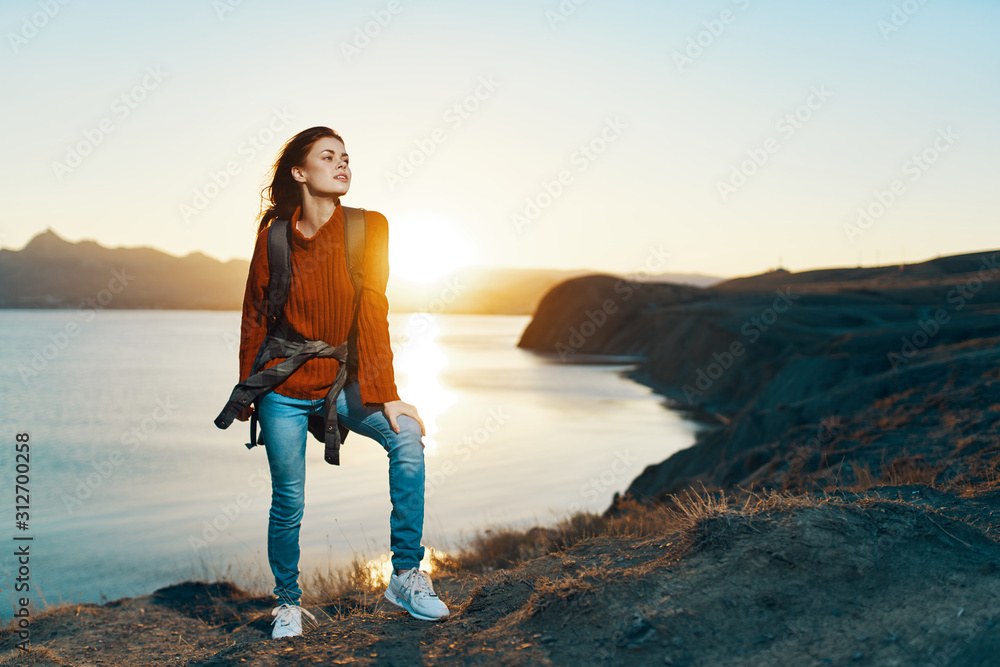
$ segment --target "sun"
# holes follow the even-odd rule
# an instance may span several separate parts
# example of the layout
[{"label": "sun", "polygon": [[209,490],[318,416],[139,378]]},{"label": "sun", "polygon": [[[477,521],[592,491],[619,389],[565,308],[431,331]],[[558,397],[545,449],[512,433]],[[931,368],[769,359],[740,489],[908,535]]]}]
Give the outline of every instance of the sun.
[{"label": "sun", "polygon": [[420,214],[400,218],[389,223],[389,261],[391,274],[412,282],[427,283],[438,280],[460,267],[475,263],[474,248],[462,227],[442,216],[431,214]]}]

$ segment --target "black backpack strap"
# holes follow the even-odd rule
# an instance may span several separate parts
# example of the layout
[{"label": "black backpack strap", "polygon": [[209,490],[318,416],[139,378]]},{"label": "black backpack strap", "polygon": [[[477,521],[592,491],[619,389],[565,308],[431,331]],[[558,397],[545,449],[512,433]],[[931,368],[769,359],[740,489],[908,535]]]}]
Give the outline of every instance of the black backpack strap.
[{"label": "black backpack strap", "polygon": [[[269,272],[265,318],[267,331],[262,341],[250,371],[250,376],[257,375],[265,363],[263,359],[270,338],[277,331],[279,320],[283,317],[284,309],[291,280],[290,253],[290,240],[291,228],[290,221],[286,219],[276,219],[268,226],[267,249]],[[250,449],[258,444],[258,426],[257,403],[254,399],[254,408],[250,416],[250,441],[245,445]]]},{"label": "black backpack strap", "polygon": [[348,362],[355,373],[359,364],[359,355],[357,339],[358,334],[359,306],[365,275],[364,262],[367,244],[367,223],[366,212],[364,208],[343,207],[345,218],[344,223],[346,260],[348,272],[355,290],[354,308],[351,327],[348,336]]},{"label": "black backpack strap", "polygon": [[292,277],[290,263],[291,242],[290,238],[291,228],[290,221],[282,219],[273,221],[269,227],[268,238],[268,253],[269,273],[267,315],[267,321],[269,334],[273,332],[278,321],[283,315],[288,292]]},{"label": "black backpack strap", "polygon": [[281,219],[272,221],[268,228],[267,249],[269,272],[266,307],[264,312],[265,318],[266,332],[251,368],[250,375],[259,372],[264,364],[263,355],[268,339],[275,333],[279,320],[283,315],[289,286],[291,281],[290,256],[290,225],[288,220]]},{"label": "black backpack strap", "polygon": [[343,207],[345,218],[345,248],[348,271],[356,291],[360,291],[365,276],[364,261],[366,246],[366,235],[367,229],[365,208]]}]

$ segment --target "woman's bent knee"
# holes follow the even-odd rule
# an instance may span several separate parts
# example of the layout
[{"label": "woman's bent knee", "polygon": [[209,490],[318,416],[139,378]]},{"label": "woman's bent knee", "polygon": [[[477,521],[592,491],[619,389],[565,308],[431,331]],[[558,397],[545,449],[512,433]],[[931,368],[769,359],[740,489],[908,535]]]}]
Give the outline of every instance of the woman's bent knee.
[{"label": "woman's bent knee", "polygon": [[414,444],[422,446],[422,430],[419,422],[408,415],[402,415],[396,419],[400,430],[397,436],[400,440],[409,445]]},{"label": "woman's bent knee", "polygon": [[390,458],[411,463],[423,464],[423,444],[421,440],[422,432],[419,422],[407,415],[401,415],[397,420],[400,429],[399,433],[393,433],[387,448]]}]

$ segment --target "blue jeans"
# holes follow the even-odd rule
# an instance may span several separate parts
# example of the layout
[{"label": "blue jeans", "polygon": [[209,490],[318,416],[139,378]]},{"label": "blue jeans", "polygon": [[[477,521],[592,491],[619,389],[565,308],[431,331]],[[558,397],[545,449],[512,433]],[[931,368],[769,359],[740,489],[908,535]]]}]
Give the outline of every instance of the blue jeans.
[{"label": "blue jeans", "polygon": [[[275,581],[274,593],[279,602],[298,605],[302,590],[298,587],[299,531],[304,508],[305,452],[308,433],[308,414],[323,414],[323,399],[310,400],[288,397],[272,391],[258,400],[259,419],[271,473],[272,493],[268,530],[268,558]],[[375,440],[386,450],[389,460],[389,483],[392,508],[390,516],[390,541],[393,568],[406,569],[418,566],[424,555],[424,548],[421,544],[424,512],[425,469],[420,423],[406,414],[396,418],[401,432],[395,432],[381,408],[365,406],[361,399],[358,380],[345,385],[338,398],[337,409],[339,422],[352,431]]]}]

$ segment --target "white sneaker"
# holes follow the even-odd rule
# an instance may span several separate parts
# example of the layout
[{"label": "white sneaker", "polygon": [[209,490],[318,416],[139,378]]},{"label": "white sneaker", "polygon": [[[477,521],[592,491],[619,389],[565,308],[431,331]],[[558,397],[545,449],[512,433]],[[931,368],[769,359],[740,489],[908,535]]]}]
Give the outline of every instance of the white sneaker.
[{"label": "white sneaker", "polygon": [[272,615],[276,618],[271,622],[274,626],[271,637],[274,639],[288,637],[298,636],[302,635],[302,622],[301,615],[304,613],[315,621],[315,617],[307,610],[295,605],[281,604],[272,611]]},{"label": "white sneaker", "polygon": [[449,611],[446,605],[439,599],[432,586],[429,575],[415,567],[398,576],[394,571],[390,578],[389,584],[385,592],[385,598],[392,603],[406,610],[413,617],[422,620],[434,621],[449,616]]}]

